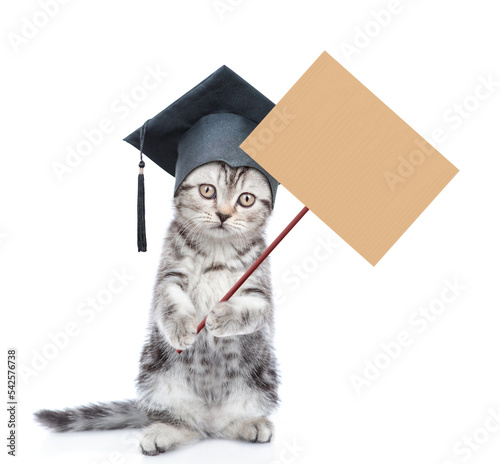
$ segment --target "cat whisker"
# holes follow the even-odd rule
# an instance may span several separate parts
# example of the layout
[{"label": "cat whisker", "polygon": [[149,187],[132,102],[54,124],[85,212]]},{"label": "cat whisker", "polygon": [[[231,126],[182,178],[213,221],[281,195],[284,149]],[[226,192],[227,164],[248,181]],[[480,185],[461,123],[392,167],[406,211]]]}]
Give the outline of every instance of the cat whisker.
[{"label": "cat whisker", "polygon": [[199,243],[199,239],[200,239],[205,229],[205,225],[202,223],[198,225],[200,226],[194,229],[196,230],[193,231],[194,237],[192,240],[197,244]]},{"label": "cat whisker", "polygon": [[[201,216],[195,216],[194,218],[190,218],[184,222],[182,224],[177,233],[175,238],[174,245],[177,248],[179,241],[183,239],[183,235],[186,231],[186,235],[189,236],[189,231],[188,227],[193,226],[191,225],[196,225],[196,220],[201,218]],[[183,250],[183,245],[181,248],[181,254]]]},{"label": "cat whisker", "polygon": [[[190,240],[192,242],[196,243],[195,239],[194,241],[192,237],[192,236],[199,232],[203,230],[203,223],[197,223],[199,224],[195,224],[194,228],[190,230],[186,230],[186,238]],[[181,254],[187,242],[187,240],[185,240],[181,248]]]},{"label": "cat whisker", "polygon": [[194,223],[195,219],[194,218],[190,218],[181,224],[176,234],[175,238],[174,245],[177,246],[177,241],[181,239],[182,237],[182,235],[181,235],[188,226],[189,224]]}]

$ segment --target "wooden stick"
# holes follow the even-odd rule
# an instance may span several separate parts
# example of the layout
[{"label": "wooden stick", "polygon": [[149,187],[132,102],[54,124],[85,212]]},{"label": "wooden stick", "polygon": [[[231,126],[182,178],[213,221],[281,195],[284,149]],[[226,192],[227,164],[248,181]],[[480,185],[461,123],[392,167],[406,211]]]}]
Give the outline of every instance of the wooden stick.
[{"label": "wooden stick", "polygon": [[[220,301],[221,302],[228,301],[240,287],[269,255],[274,249],[309,210],[308,207],[304,207],[299,213],[268,247],[228,292],[224,296]],[[200,323],[197,328],[197,335],[204,328],[208,314]],[[182,353],[182,350],[175,350],[179,353]]]}]

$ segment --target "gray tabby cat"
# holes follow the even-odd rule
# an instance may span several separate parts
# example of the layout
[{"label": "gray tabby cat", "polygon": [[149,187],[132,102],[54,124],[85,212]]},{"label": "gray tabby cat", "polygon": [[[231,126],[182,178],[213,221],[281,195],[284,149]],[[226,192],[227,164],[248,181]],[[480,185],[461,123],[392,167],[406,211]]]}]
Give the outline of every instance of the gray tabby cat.
[{"label": "gray tabby cat", "polygon": [[[39,422],[56,431],[73,431],[130,428],[145,428],[140,448],[145,455],[156,455],[172,448],[210,437],[237,439],[260,443],[270,442],[274,427],[268,417],[277,405],[278,373],[272,344],[273,328],[273,310],[269,267],[266,260],[228,302],[218,303],[221,298],[265,249],[263,230],[272,210],[270,185],[264,175],[256,169],[247,167],[232,168],[222,162],[212,162],[199,167],[190,173],[178,189],[174,198],[175,216],[165,240],[155,287],[147,342],[143,348],[137,385],[138,396],[136,400],[84,406],[60,411],[42,410],[35,414]],[[196,336],[197,324],[212,310],[206,321],[206,329]],[[176,349],[186,350],[181,354],[176,353]]]}]

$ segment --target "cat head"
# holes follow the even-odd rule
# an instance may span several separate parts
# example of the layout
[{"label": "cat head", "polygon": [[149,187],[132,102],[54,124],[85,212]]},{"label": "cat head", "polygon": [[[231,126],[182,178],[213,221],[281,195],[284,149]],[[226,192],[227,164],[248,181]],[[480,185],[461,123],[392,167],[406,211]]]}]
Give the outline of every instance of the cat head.
[{"label": "cat head", "polygon": [[234,237],[241,241],[260,234],[272,211],[272,197],[271,190],[268,180],[259,170],[249,167],[243,167],[233,168],[223,162],[211,162],[198,167],[192,171],[180,185],[174,197],[174,202],[178,218],[194,236],[201,236],[224,240]]}]

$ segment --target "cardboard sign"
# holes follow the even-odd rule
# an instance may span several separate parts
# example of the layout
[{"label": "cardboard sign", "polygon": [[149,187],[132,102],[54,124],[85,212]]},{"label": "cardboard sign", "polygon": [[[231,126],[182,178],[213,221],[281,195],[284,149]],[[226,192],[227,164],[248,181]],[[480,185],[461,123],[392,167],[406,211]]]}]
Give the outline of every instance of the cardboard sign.
[{"label": "cardboard sign", "polygon": [[459,170],[454,166],[328,54],[324,52],[241,145],[242,149],[263,167],[368,261],[374,266],[432,201]]}]

